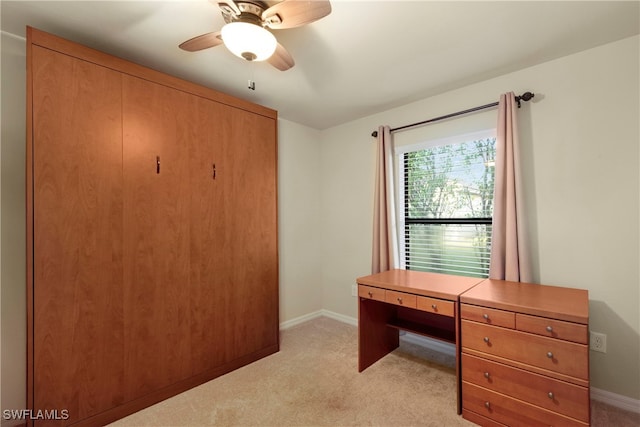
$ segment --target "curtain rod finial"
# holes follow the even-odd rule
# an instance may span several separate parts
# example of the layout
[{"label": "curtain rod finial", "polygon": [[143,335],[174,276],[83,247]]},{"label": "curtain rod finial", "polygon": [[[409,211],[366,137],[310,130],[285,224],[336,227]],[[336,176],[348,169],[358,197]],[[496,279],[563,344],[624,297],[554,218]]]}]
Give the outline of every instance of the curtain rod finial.
[{"label": "curtain rod finial", "polygon": [[525,92],[524,94],[520,96],[521,99],[525,101],[529,101],[531,99],[535,96],[535,94],[530,92]]},{"label": "curtain rod finial", "polygon": [[522,107],[521,106],[521,101],[528,101],[532,99],[535,95],[536,94],[526,91],[528,92],[526,92],[519,96],[516,96],[515,99],[517,103],[518,108]]}]

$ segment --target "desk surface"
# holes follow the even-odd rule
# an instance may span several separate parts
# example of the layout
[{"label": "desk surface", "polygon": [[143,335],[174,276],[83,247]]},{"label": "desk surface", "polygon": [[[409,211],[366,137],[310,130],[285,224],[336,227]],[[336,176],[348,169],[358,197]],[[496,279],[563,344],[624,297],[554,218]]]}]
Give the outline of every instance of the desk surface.
[{"label": "desk surface", "polygon": [[361,285],[366,285],[404,292],[450,300],[457,301],[460,295],[486,279],[425,272],[409,270],[394,269],[371,275],[357,278],[357,283]]}]

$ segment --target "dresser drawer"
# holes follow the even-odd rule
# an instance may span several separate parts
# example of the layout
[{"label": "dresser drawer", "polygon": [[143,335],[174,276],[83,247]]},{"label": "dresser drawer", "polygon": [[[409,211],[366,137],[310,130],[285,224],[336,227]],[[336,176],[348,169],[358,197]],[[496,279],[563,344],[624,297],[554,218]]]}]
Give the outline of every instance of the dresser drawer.
[{"label": "dresser drawer", "polygon": [[401,292],[393,291],[389,290],[385,290],[385,302],[393,304],[403,306],[411,308],[416,308],[417,300],[417,296],[413,294],[409,294]]},{"label": "dresser drawer", "polygon": [[512,312],[501,310],[488,308],[466,304],[461,304],[461,318],[464,319],[471,320],[496,326],[500,326],[508,328],[515,328],[515,314]]},{"label": "dresser drawer", "polygon": [[579,426],[588,426],[588,424],[530,404],[490,390],[463,381],[462,386],[463,408],[501,423],[514,426],[525,426],[529,427],[544,426],[560,426],[564,427]]},{"label": "dresser drawer", "polygon": [[450,317],[455,317],[455,303],[451,301],[421,296],[417,296],[417,304],[416,308],[419,310],[425,311]]},{"label": "dresser drawer", "polygon": [[571,341],[584,344],[588,344],[588,329],[587,325],[580,324],[534,316],[523,314],[516,314],[516,329],[523,331],[545,336]]},{"label": "dresser drawer", "polygon": [[358,285],[358,296],[364,298],[371,299],[379,301],[385,301],[385,290],[383,289],[368,286],[364,285]]},{"label": "dresser drawer", "polygon": [[461,328],[462,332],[461,342],[463,349],[468,348],[563,374],[584,380],[588,380],[589,376],[588,367],[588,350],[586,345],[563,341],[519,331],[486,325],[466,320],[462,320]]},{"label": "dresser drawer", "polygon": [[502,364],[463,353],[461,359],[463,380],[518,399],[527,401],[532,404],[589,423],[589,392],[587,388],[554,379]]}]

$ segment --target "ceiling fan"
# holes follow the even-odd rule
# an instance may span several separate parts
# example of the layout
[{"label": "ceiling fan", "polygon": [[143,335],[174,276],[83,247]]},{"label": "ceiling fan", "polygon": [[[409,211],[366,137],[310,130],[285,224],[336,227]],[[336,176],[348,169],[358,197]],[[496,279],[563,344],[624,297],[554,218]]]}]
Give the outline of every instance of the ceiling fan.
[{"label": "ceiling fan", "polygon": [[192,52],[214,47],[223,44],[235,55],[248,61],[260,61],[265,60],[279,70],[284,71],[294,66],[294,60],[286,49],[277,41],[275,37],[268,29],[274,30],[292,28],[308,24],[327,16],[331,11],[331,6],[329,0],[284,0],[269,7],[265,1],[245,0],[209,0],[219,6],[226,23],[220,31],[207,33],[188,40],[180,44],[179,48]]}]

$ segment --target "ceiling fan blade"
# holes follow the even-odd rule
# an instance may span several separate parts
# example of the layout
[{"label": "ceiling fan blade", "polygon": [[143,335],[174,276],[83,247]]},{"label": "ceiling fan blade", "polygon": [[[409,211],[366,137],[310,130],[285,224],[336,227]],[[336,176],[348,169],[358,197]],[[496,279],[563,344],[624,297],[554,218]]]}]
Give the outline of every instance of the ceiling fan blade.
[{"label": "ceiling fan blade", "polygon": [[188,51],[192,52],[214,47],[223,43],[220,33],[220,31],[208,33],[195,37],[184,42],[179,45],[179,48]]},{"label": "ceiling fan blade", "polygon": [[295,63],[293,59],[287,50],[279,43],[278,44],[274,53],[267,61],[268,63],[281,71],[285,71],[293,67]]},{"label": "ceiling fan blade", "polygon": [[328,15],[332,9],[329,0],[284,0],[278,3],[264,11],[262,15],[263,22],[271,29],[283,29],[296,27],[311,23]]}]

